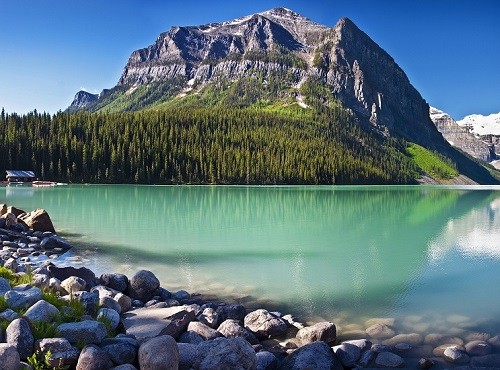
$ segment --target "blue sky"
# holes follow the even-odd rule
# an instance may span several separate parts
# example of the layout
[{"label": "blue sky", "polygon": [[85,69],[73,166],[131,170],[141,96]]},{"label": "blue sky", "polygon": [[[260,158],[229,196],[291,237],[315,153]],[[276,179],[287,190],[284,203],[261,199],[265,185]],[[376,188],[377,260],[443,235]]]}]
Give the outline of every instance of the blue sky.
[{"label": "blue sky", "polygon": [[91,92],[99,92],[116,84],[132,51],[152,44],[159,34],[176,25],[194,25],[228,20],[279,6],[287,7],[319,23],[332,27],[340,17],[347,16],[393,57],[406,73],[412,83],[429,103],[449,113],[457,119],[472,113],[488,114],[500,111],[500,0],[334,0],[230,1],[106,0],[69,1],[65,0],[0,0],[0,106],[11,112],[23,113],[35,109],[52,113],[66,108],[77,91],[83,88]]}]

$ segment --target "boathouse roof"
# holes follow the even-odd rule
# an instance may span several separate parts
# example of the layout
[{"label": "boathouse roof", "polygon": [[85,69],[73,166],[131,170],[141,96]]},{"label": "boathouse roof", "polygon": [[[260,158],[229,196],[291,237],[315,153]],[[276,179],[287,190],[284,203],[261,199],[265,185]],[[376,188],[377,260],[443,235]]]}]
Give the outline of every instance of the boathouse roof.
[{"label": "boathouse roof", "polygon": [[35,175],[33,171],[15,170],[7,170],[6,173],[6,177],[8,178],[12,177],[21,178],[35,178]]}]

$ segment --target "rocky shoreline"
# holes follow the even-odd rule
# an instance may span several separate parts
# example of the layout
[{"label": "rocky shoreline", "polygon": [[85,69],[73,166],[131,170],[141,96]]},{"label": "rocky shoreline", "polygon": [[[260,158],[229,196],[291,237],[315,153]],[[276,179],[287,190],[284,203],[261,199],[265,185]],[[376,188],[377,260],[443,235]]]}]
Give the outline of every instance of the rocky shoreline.
[{"label": "rocky shoreline", "polygon": [[105,273],[98,277],[89,268],[57,267],[58,258],[72,247],[67,241],[57,235],[47,213],[42,210],[27,212],[0,204],[0,240],[2,244],[0,268],[0,369],[7,369],[241,369],[302,369],[407,368],[437,369],[500,368],[500,336],[494,333],[471,333],[461,336],[452,336],[435,333],[395,333],[393,319],[373,319],[364,332],[348,337],[347,333],[340,334],[334,323],[325,321],[306,326],[292,316],[264,309],[248,310],[242,305],[206,300],[183,290],[172,292],[162,286],[152,271],[142,270],[130,277],[120,273]]}]

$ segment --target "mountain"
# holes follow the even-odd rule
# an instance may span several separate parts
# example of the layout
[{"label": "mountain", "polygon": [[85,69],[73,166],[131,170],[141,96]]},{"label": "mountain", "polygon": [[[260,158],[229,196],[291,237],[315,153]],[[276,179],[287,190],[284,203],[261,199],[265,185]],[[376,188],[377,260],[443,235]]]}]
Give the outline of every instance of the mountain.
[{"label": "mountain", "polygon": [[489,143],[474,135],[463,125],[459,125],[450,115],[434,107],[430,107],[430,117],[445,139],[452,145],[462,150],[476,158],[486,162],[490,162],[496,159],[495,146],[491,142]]},{"label": "mountain", "polygon": [[149,110],[213,108],[236,109],[255,109],[263,111],[278,111],[285,107],[295,107],[327,115],[341,125],[346,124],[352,115],[363,130],[370,133],[370,141],[387,140],[370,148],[366,138],[355,137],[372,157],[362,159],[376,162],[377,153],[383,145],[408,156],[401,141],[413,143],[452,162],[461,173],[479,182],[495,181],[488,171],[452,147],[443,138],[429,117],[429,106],[391,56],[347,18],[342,18],[332,28],[316,23],[287,8],[277,8],[225,22],[193,26],[173,27],[167,32],[161,34],[152,45],[132,53],[116,86],[99,94],[97,99],[83,95],[69,107],[68,111],[117,112]]},{"label": "mountain", "polygon": [[99,94],[93,94],[86,92],[88,91],[81,90],[75,94],[74,98],[69,108],[69,111],[72,111],[83,110],[89,107],[98,100],[99,96]]},{"label": "mountain", "polygon": [[[92,105],[72,104],[70,108],[75,109],[118,111],[123,110],[136,110],[167,101],[175,97],[188,97],[198,93],[211,84],[252,78],[258,83],[273,84],[279,81],[278,98],[294,98],[298,103],[302,100],[301,87],[309,81],[327,88],[343,105],[356,113],[362,123],[386,135],[394,133],[424,145],[439,141],[439,134],[430,121],[428,106],[416,89],[412,86],[404,72],[388,54],[347,18],[343,18],[332,28],[320,25],[286,8],[277,8],[226,22],[184,27],[172,27],[168,32],[162,33],[152,45],[132,53],[116,86],[99,97]],[[249,103],[268,99],[270,94],[262,94]],[[266,87],[263,92],[272,88]]]},{"label": "mountain", "polygon": [[500,136],[500,113],[497,113],[486,116],[478,114],[469,115],[458,121],[457,122],[458,125],[467,128],[471,132],[477,135],[483,136],[487,135],[491,135]]}]

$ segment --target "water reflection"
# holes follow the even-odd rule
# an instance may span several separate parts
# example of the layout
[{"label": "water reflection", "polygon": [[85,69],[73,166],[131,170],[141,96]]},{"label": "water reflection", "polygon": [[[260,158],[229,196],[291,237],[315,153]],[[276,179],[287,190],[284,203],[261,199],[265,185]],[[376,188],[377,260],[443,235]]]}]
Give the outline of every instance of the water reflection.
[{"label": "water reflection", "polygon": [[[114,270],[130,275],[141,267],[153,270],[167,287],[248,299],[261,298],[276,304],[279,308],[303,315],[328,319],[345,315],[351,320],[390,314],[396,316],[412,315],[428,310],[424,302],[430,301],[428,312],[443,312],[467,299],[480,299],[465,282],[483,266],[462,256],[478,252],[488,260],[489,279],[499,281],[498,250],[500,192],[493,189],[483,190],[425,187],[233,187],[69,186],[36,190],[31,197],[6,192],[6,202],[30,209],[42,207],[48,210],[59,229],[84,234],[84,238],[72,238],[88,251],[91,246],[99,250],[84,257],[88,266],[100,272]],[[462,259],[457,261],[450,257],[457,253]]]}]

